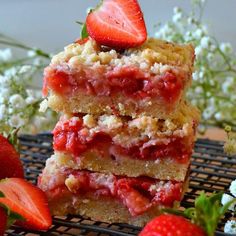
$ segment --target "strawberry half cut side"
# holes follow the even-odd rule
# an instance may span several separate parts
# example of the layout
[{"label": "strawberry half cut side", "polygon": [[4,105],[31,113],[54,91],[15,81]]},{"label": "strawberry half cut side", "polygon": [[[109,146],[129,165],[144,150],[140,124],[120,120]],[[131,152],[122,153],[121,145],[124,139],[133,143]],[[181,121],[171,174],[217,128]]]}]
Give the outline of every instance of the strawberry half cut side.
[{"label": "strawberry half cut side", "polygon": [[17,223],[22,226],[26,228],[38,230],[46,230],[51,227],[52,222],[52,218],[50,213],[46,196],[43,191],[38,188],[32,184],[23,179],[17,178],[11,178],[5,179],[0,181],[0,191],[4,194],[4,198],[0,198],[0,202],[10,208],[14,212],[22,216],[26,220],[22,222],[18,221]]},{"label": "strawberry half cut side", "polygon": [[89,36],[99,43],[99,44],[118,49],[123,49],[140,46],[147,38],[146,26],[144,21],[143,14],[137,1],[138,0],[103,0],[100,5],[89,13],[86,19],[86,25]]}]

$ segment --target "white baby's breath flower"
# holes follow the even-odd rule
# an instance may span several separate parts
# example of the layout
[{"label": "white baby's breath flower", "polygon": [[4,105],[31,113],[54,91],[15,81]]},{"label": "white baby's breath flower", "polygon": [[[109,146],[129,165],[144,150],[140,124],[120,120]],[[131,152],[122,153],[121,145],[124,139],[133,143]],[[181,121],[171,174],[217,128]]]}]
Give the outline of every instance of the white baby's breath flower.
[{"label": "white baby's breath flower", "polygon": [[191,41],[193,40],[192,35],[193,34],[189,31],[188,30],[184,36],[184,40],[185,38],[186,42]]},{"label": "white baby's breath flower", "polygon": [[39,58],[37,58],[33,60],[33,64],[36,66],[37,66],[41,64],[42,64],[42,60]]},{"label": "white baby's breath flower", "polygon": [[5,97],[1,96],[0,97],[0,104],[4,104],[6,101]]},{"label": "white baby's breath flower", "polygon": [[195,50],[196,57],[198,58],[202,56],[204,49],[203,47],[199,45],[199,46],[196,47]]},{"label": "white baby's breath flower", "polygon": [[221,43],[220,46],[220,50],[225,53],[231,53],[233,49],[232,48],[231,44],[229,43]]},{"label": "white baby's breath flower", "polygon": [[11,49],[7,48],[5,49],[0,50],[0,61],[4,61],[5,62],[9,61],[12,57],[12,54]]},{"label": "white baby's breath flower", "polygon": [[207,107],[203,112],[202,114],[203,118],[207,120],[211,118],[213,116],[214,112],[213,108],[212,110],[211,107]]},{"label": "white baby's breath flower", "polygon": [[16,67],[12,67],[9,69],[5,70],[5,71],[4,75],[9,77],[13,77],[16,76],[17,72],[17,68]]},{"label": "white baby's breath flower", "polygon": [[26,103],[23,97],[19,94],[15,94],[13,95],[9,98],[9,102],[13,107],[18,108],[24,108],[26,105]]},{"label": "white baby's breath flower", "polygon": [[168,37],[168,35],[172,33],[172,30],[169,24],[167,24],[163,26],[159,31],[155,33],[155,36],[158,38],[164,38]]},{"label": "white baby's breath flower", "polygon": [[217,121],[222,121],[224,118],[224,114],[220,111],[221,112],[217,112],[214,116]]},{"label": "white baby's breath flower", "polygon": [[0,120],[3,120],[5,118],[7,110],[5,105],[3,104],[1,104],[0,107]]},{"label": "white baby's breath flower", "polygon": [[173,8],[173,13],[176,14],[183,12],[182,11],[182,9],[181,8],[176,6],[176,7]]},{"label": "white baby's breath flower", "polygon": [[233,181],[232,181],[229,189],[231,193],[235,198],[236,196],[236,180],[235,180]]},{"label": "white baby's breath flower", "polygon": [[11,116],[8,122],[10,123],[8,124],[12,127],[18,128],[23,126],[23,124],[24,126],[26,122],[19,114],[15,114]]},{"label": "white baby's breath flower", "polygon": [[205,75],[205,70],[201,70],[199,73],[199,77],[200,79],[204,79]]},{"label": "white baby's breath flower", "polygon": [[201,94],[203,92],[203,88],[201,86],[197,86],[195,89],[195,93],[197,94]]},{"label": "white baby's breath flower", "polygon": [[193,37],[196,39],[201,39],[203,37],[204,33],[202,29],[198,28],[197,30],[193,32]]},{"label": "white baby's breath flower", "polygon": [[211,44],[209,48],[210,51],[214,53],[217,48],[215,44]]},{"label": "white baby's breath flower", "polygon": [[195,21],[196,20],[192,17],[188,17],[187,19],[187,23],[190,25],[192,25]]},{"label": "white baby's breath flower", "polygon": [[10,84],[12,77],[8,75],[4,74],[5,75],[0,75],[0,81],[2,84],[2,86],[8,86]]},{"label": "white baby's breath flower", "polygon": [[25,100],[26,104],[32,104],[36,102],[37,102],[38,99],[34,97],[30,96],[31,97],[27,97]]},{"label": "white baby's breath flower", "polygon": [[172,21],[175,23],[179,23],[181,21],[182,17],[182,13],[180,12],[175,14],[174,14],[172,18]]},{"label": "white baby's breath flower", "polygon": [[9,97],[11,92],[8,88],[2,87],[0,87],[0,94],[1,96],[0,97],[5,99],[5,98]]},{"label": "white baby's breath flower", "polygon": [[19,74],[23,74],[28,72],[31,71],[32,67],[33,66],[27,65],[23,65],[19,70],[18,74],[19,72]]},{"label": "white baby's breath flower", "polygon": [[209,52],[207,55],[207,58],[209,62],[212,62],[214,58],[214,54]]},{"label": "white baby's breath flower", "polygon": [[224,228],[224,232],[230,234],[236,234],[236,221],[234,220],[228,220],[225,225]]},{"label": "white baby's breath flower", "polygon": [[222,85],[222,90],[224,93],[228,93],[231,92],[232,88],[233,88],[233,84],[232,84],[231,80],[226,80]]},{"label": "white baby's breath flower", "polygon": [[199,77],[199,75],[197,71],[195,71],[192,75],[193,80],[197,81]]},{"label": "white baby's breath flower", "polygon": [[37,55],[35,51],[36,50],[30,50],[27,52],[27,56],[30,57],[35,57]]},{"label": "white baby's breath flower", "polygon": [[[228,203],[234,199],[231,195],[227,194],[224,194],[222,195],[221,204],[224,205]],[[232,203],[229,207],[228,209],[231,211],[234,211],[235,209],[236,203]]]},{"label": "white baby's breath flower", "polygon": [[8,110],[7,108],[8,112],[7,110],[8,114],[12,115],[15,111],[13,108],[8,106]]},{"label": "white baby's breath flower", "polygon": [[211,41],[210,37],[206,36],[204,36],[201,40],[201,42],[200,43],[202,48],[208,48],[210,45]]}]

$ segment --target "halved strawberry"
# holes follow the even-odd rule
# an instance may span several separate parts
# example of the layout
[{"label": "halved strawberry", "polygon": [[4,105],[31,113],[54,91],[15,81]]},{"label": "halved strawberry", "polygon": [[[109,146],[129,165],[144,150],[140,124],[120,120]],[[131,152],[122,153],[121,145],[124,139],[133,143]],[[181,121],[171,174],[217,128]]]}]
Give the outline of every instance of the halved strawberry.
[{"label": "halved strawberry", "polygon": [[15,149],[13,145],[9,142],[7,138],[6,138],[0,134],[0,179],[11,177],[25,178],[24,177],[24,173],[22,164],[20,160],[20,156],[18,152]]},{"label": "halved strawberry", "polygon": [[146,40],[147,36],[146,28],[142,12],[138,3],[137,0],[103,0],[99,6],[95,9],[89,13],[86,19],[86,25],[89,36],[102,45],[108,46],[112,48],[124,49],[139,46]]},{"label": "halved strawberry", "polygon": [[12,211],[21,215],[25,220],[24,222],[18,222],[21,226],[32,229],[39,230],[46,230],[52,225],[52,220],[48,206],[47,200],[44,192],[35,186],[23,179],[17,178],[11,178],[5,179],[0,181],[0,191],[4,194],[4,198],[0,198],[0,202],[8,207]]}]

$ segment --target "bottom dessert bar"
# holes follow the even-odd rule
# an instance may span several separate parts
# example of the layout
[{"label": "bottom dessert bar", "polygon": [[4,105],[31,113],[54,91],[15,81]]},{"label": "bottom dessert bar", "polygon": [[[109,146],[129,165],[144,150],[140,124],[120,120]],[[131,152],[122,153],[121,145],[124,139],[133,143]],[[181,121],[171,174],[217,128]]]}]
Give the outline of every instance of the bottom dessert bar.
[{"label": "bottom dessert bar", "polygon": [[[151,208],[142,214],[134,217],[131,216],[127,208],[120,201],[110,197],[104,196],[95,196],[90,194],[84,195],[75,195],[77,196],[71,195],[64,198],[61,198],[55,201],[53,199],[49,202],[51,211],[53,215],[58,216],[64,216],[69,214],[76,215],[80,215],[91,219],[96,221],[110,223],[126,223],[128,224],[142,227],[153,218],[161,213],[162,205],[158,205]],[[175,202],[175,208],[179,206],[179,202]]]},{"label": "bottom dessert bar", "polygon": [[123,176],[118,176],[111,174],[107,174],[82,170],[64,168],[56,166],[56,159],[50,158],[42,174],[39,178],[38,185],[46,194],[48,198],[51,211],[53,215],[79,214],[92,219],[110,223],[127,223],[139,226],[143,226],[149,220],[160,213],[160,209],[164,207],[173,207],[178,206],[187,188],[188,180],[188,173],[184,182],[170,181],[163,181],[147,177],[137,177],[135,178]]}]

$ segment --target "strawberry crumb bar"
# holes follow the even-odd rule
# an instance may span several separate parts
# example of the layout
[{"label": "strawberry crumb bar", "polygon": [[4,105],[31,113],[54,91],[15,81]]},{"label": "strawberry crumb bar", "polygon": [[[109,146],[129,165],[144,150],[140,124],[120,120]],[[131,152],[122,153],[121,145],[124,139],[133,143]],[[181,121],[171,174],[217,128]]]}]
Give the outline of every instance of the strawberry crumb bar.
[{"label": "strawberry crumb bar", "polygon": [[99,221],[111,223],[125,223],[142,226],[157,215],[164,207],[173,208],[178,206],[188,186],[188,179],[190,167],[190,159],[194,143],[196,127],[199,121],[199,114],[197,109],[186,102],[185,97],[186,91],[191,84],[194,59],[194,50],[191,44],[181,45],[153,38],[148,38],[143,15],[137,0],[103,0],[98,6],[89,12],[81,34],[81,39],[69,45],[61,52],[53,57],[50,64],[44,71],[43,94],[45,98],[41,106],[42,111],[49,107],[56,111],[61,113],[61,117],[53,131],[53,142],[54,154],[47,160],[45,168],[39,178],[38,185],[47,195],[52,214],[56,215],[77,214]]},{"label": "strawberry crumb bar", "polygon": [[145,177],[139,177],[135,178],[123,176],[118,176],[110,173],[108,174],[86,171],[88,170],[78,170],[62,167],[57,165],[57,159],[49,158],[42,175],[40,176],[38,186],[44,191],[48,197],[52,215],[79,214],[83,216],[88,216],[94,220],[111,223],[115,222],[120,223],[127,223],[139,226],[142,226],[151,219],[160,213],[160,210],[164,207],[173,207],[178,205],[182,198],[188,182],[187,180],[181,182],[173,181],[159,181],[161,180]]},{"label": "strawberry crumb bar", "polygon": [[175,114],[182,102],[185,91],[190,84],[193,67],[194,55],[194,48],[190,45],[179,45],[156,39],[150,38],[141,46],[121,51],[102,46],[89,37],[88,39],[74,43],[66,47],[64,51],[53,57],[51,62],[44,72],[44,86],[43,90],[44,96],[48,96],[48,106],[54,110],[60,112],[69,113],[112,114],[136,117],[139,115],[149,115],[154,117],[163,118],[169,117]]},{"label": "strawberry crumb bar", "polygon": [[198,111],[192,107],[185,105],[182,110],[175,119],[169,119],[163,120],[146,116],[137,117],[133,119],[129,117],[118,117],[114,115],[91,115],[63,116],[57,124],[53,132],[54,137],[53,139],[55,154],[53,157],[57,159],[58,164],[67,168],[84,169],[106,173],[112,173],[116,175],[124,175],[132,177],[142,176],[146,176],[164,180],[169,180],[184,181],[189,165],[195,138],[195,129],[198,122]]}]

